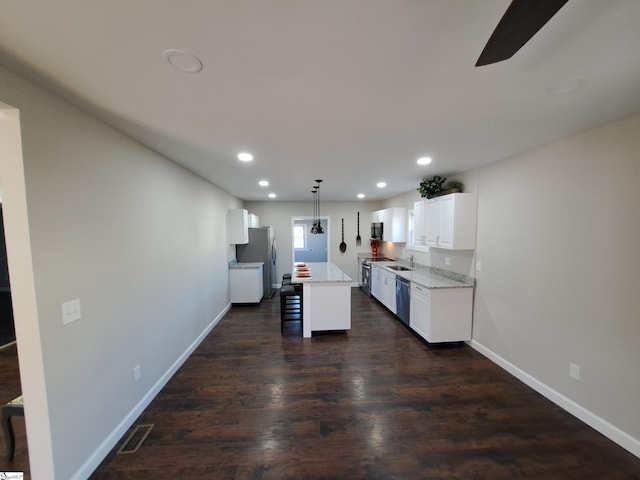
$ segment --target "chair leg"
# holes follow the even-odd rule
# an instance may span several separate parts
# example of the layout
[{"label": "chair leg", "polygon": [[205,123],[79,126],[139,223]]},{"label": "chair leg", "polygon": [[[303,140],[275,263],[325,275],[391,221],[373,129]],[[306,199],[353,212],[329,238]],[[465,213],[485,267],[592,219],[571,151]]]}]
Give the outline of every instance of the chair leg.
[{"label": "chair leg", "polygon": [[15,449],[15,439],[14,432],[11,419],[11,414],[6,410],[8,409],[3,408],[2,415],[2,427],[4,434],[7,446],[7,461],[12,461],[14,457]]}]

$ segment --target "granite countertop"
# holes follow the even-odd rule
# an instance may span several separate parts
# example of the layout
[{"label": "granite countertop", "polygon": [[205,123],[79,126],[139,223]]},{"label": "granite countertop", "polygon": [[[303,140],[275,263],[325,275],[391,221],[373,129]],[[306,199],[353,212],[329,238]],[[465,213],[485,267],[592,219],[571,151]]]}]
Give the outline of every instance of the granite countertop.
[{"label": "granite countertop", "polygon": [[229,268],[232,269],[246,269],[259,268],[264,266],[264,262],[248,262],[244,263],[234,262],[230,262],[229,264]]},{"label": "granite countertop", "polygon": [[388,268],[390,265],[399,265],[408,266],[402,262],[391,261],[387,262],[384,261],[373,264],[381,267],[385,270],[429,289],[446,288],[473,288],[475,284],[475,280],[471,277],[431,267],[416,265],[409,271],[398,271]]},{"label": "granite countertop", "polygon": [[340,282],[351,283],[352,279],[333,263],[325,262],[313,262],[305,264],[309,269],[310,277],[297,277],[296,275],[295,264],[292,268],[292,283],[306,283],[329,282]]}]

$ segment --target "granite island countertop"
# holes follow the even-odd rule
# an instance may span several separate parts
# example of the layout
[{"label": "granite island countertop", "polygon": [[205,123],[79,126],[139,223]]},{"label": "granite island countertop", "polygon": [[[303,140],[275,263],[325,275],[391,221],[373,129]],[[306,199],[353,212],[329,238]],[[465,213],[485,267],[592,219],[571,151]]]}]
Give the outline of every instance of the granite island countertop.
[{"label": "granite island countertop", "polygon": [[306,283],[329,282],[338,282],[351,283],[352,279],[333,263],[329,262],[311,262],[305,264],[308,268],[309,277],[300,277],[296,276],[295,264],[292,268],[292,283]]},{"label": "granite island countertop", "polygon": [[387,262],[383,261],[373,264],[384,268],[385,270],[429,289],[448,288],[473,288],[475,285],[475,280],[467,276],[435,268],[418,265],[414,266],[412,270],[397,271],[387,267],[394,265],[399,265],[408,266],[403,262],[391,261]]}]

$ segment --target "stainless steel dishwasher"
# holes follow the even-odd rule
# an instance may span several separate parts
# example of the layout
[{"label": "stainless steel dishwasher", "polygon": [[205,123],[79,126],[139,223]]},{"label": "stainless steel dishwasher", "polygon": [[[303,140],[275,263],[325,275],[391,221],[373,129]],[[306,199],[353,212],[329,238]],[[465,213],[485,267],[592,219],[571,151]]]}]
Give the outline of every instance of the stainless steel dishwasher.
[{"label": "stainless steel dishwasher", "polygon": [[396,276],[396,314],[402,322],[408,326],[410,325],[410,281],[400,276]]}]

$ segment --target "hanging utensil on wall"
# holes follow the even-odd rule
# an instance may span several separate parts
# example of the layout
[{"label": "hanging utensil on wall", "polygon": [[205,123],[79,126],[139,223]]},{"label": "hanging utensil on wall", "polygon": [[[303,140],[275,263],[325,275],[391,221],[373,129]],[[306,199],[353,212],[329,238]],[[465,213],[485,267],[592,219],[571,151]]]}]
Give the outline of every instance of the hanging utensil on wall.
[{"label": "hanging utensil on wall", "polygon": [[346,250],[347,246],[345,242],[344,241],[344,218],[342,218],[342,240],[339,247],[340,250],[343,254]]},{"label": "hanging utensil on wall", "polygon": [[359,246],[361,245],[361,238],[359,228],[360,215],[358,211],[357,214],[357,230],[356,245]]}]

